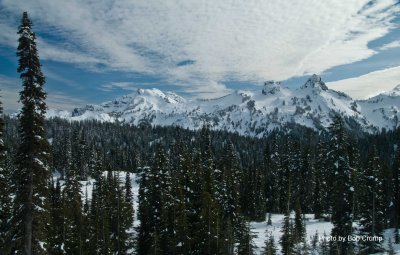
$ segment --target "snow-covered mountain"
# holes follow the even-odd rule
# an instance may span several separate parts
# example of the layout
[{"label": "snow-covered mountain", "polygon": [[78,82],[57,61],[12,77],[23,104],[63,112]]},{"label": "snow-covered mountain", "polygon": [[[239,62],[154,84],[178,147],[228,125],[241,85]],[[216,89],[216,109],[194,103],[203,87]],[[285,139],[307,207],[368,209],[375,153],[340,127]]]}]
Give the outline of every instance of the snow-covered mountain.
[{"label": "snow-covered mountain", "polygon": [[267,81],[261,91],[251,91],[241,90],[217,99],[201,100],[189,100],[171,92],[163,92],[157,89],[140,89],[136,92],[99,105],[87,105],[83,108],[76,108],[72,112],[52,110],[48,111],[48,117],[59,117],[74,120],[96,119],[102,121],[113,122],[117,121],[137,125],[143,123],[166,126],[171,125],[193,129],[197,129],[208,123],[212,129],[219,129],[246,135],[262,136],[272,129],[291,123],[297,124],[315,129],[323,129],[330,125],[333,115],[340,114],[347,118],[352,125],[358,125],[366,131],[371,132],[384,128],[391,129],[399,126],[400,92],[400,86],[389,92],[381,94],[367,100],[354,100],[346,94],[329,89],[319,76],[313,74],[304,85],[297,89],[286,88],[281,82]]}]

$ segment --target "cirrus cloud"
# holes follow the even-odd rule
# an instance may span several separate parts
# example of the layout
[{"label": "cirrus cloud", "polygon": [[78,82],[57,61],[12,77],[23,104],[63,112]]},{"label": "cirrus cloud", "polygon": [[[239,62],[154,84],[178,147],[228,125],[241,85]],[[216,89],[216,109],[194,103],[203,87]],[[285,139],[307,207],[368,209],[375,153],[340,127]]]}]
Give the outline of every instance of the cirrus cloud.
[{"label": "cirrus cloud", "polygon": [[400,84],[400,66],[397,66],[368,73],[360,76],[327,83],[328,87],[337,90],[345,92],[351,96],[356,99],[366,99],[376,95],[380,93],[392,90],[395,87]]},{"label": "cirrus cloud", "polygon": [[[368,43],[387,34],[394,26],[392,22],[399,9],[395,0],[381,0],[377,1],[363,0],[306,0],[302,1],[290,0],[273,0],[269,1],[255,0],[244,1],[234,0],[195,0],[175,1],[153,0],[141,1],[121,0],[117,1],[101,0],[96,1],[82,0],[57,1],[49,0],[28,0],[22,1],[2,0],[0,14],[4,14],[0,22],[5,32],[0,38],[0,43],[5,44],[16,36],[9,34],[22,11],[29,11],[38,31],[58,39],[50,40],[44,35],[40,38],[39,45],[42,58],[94,68],[100,65],[111,70],[142,73],[159,76],[172,83],[185,84],[188,92],[212,93],[216,90],[220,92],[228,91],[223,83],[227,80],[254,81],[258,82],[271,79],[281,80],[312,73],[321,73],[332,67],[355,62],[369,57],[377,52],[367,47]],[[181,65],[189,59],[191,64]]]}]

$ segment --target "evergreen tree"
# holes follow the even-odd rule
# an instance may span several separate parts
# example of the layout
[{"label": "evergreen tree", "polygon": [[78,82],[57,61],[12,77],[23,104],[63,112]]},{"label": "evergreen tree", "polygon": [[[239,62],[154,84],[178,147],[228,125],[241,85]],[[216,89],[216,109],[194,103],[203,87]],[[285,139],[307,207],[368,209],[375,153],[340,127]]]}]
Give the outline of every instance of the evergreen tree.
[{"label": "evergreen tree", "polygon": [[137,229],[137,242],[136,251],[138,255],[144,254],[148,254],[153,242],[154,233],[153,232],[152,219],[153,219],[152,215],[152,211],[150,207],[150,190],[149,192],[150,186],[150,168],[145,167],[140,174],[140,181],[138,199],[139,203],[138,210],[138,220],[141,222]]},{"label": "evergreen tree", "polygon": [[314,218],[316,219],[320,219],[322,216],[322,211],[321,184],[321,175],[319,170],[317,169],[316,171],[315,178],[314,195],[313,202],[313,206]]},{"label": "evergreen tree", "polygon": [[111,254],[110,227],[110,225],[106,197],[107,197],[104,180],[102,175],[100,175],[95,184],[92,194],[92,198],[90,210],[89,215],[90,226],[89,245],[89,255],[95,255],[101,254],[107,255]]},{"label": "evergreen tree", "polygon": [[292,204],[292,193],[297,195],[297,187],[293,192],[293,177],[295,172],[296,172],[299,165],[297,161],[298,153],[294,143],[289,136],[285,141],[284,147],[284,151],[281,156],[281,166],[282,168],[279,174],[279,206],[280,206],[279,211],[282,212],[286,212],[292,208],[288,207]]},{"label": "evergreen tree", "polygon": [[4,139],[4,127],[3,110],[1,100],[0,103],[0,246],[5,254],[10,252],[9,242],[8,238],[10,237],[8,222],[12,215],[11,184],[11,175],[8,170],[6,166],[6,153],[7,155]]},{"label": "evergreen tree", "polygon": [[349,164],[348,151],[348,143],[347,145],[348,138],[345,130],[344,123],[340,116],[336,116],[329,128],[331,136],[331,150],[329,153],[332,164],[332,174],[333,172],[332,185],[334,188],[331,195],[332,197],[332,219],[333,227],[331,235],[338,239],[343,237],[343,242],[333,242],[331,245],[331,254],[350,254],[351,246],[347,237],[352,234],[352,201],[354,188],[351,185],[351,172]]},{"label": "evergreen tree", "polygon": [[120,235],[121,245],[120,254],[126,254],[128,250],[134,249],[134,243],[132,230],[134,222],[134,218],[133,199],[132,187],[130,174],[129,171],[126,175],[124,189],[125,187],[125,197],[122,210],[121,223],[121,228]]},{"label": "evergreen tree", "polygon": [[301,158],[300,159],[300,166],[298,169],[299,171],[295,174],[298,176],[296,179],[298,193],[297,197],[299,200],[300,206],[303,212],[311,212],[314,208],[312,207],[314,199],[313,195],[315,190],[314,175],[315,171],[314,166],[312,162],[312,156],[308,147],[302,152],[300,151]]},{"label": "evergreen tree", "polygon": [[201,254],[216,254],[219,249],[219,240],[221,233],[221,222],[219,216],[219,211],[218,206],[214,199],[209,192],[204,191],[202,194],[201,206],[199,227],[197,230],[198,232],[196,238],[197,238],[196,242],[198,242],[198,249]]},{"label": "evergreen tree", "polygon": [[271,221],[272,213],[268,213],[268,218],[267,223],[270,227],[272,224],[272,219]]},{"label": "evergreen tree", "polygon": [[318,231],[316,231],[316,232],[311,238],[311,254],[316,254],[320,253],[318,251],[319,246],[318,248],[319,236]]},{"label": "evergreen tree", "polygon": [[172,148],[172,153],[170,154],[172,158],[171,163],[172,163],[171,174],[173,203],[172,214],[173,223],[172,228],[176,233],[173,235],[172,244],[174,247],[173,252],[177,254],[190,254],[192,247],[192,242],[190,218],[194,212],[192,211],[193,205],[193,179],[190,156],[188,154],[186,146],[184,145],[182,141],[177,141]]},{"label": "evergreen tree", "polygon": [[269,212],[279,212],[280,205],[279,203],[281,194],[279,192],[280,188],[279,187],[279,177],[282,173],[281,164],[281,160],[279,152],[279,143],[277,135],[275,134],[272,139],[270,147],[267,145],[264,151],[264,160],[265,176],[266,184],[265,188],[266,200],[266,207]]},{"label": "evergreen tree", "polygon": [[44,127],[44,115],[46,110],[46,106],[45,102],[46,94],[43,89],[45,79],[41,71],[41,66],[36,46],[36,35],[31,31],[32,23],[24,11],[22,18],[22,23],[19,28],[18,34],[20,35],[17,55],[19,58],[19,64],[18,71],[22,80],[23,86],[23,90],[20,94],[20,100],[22,104],[22,109],[19,116],[20,125],[19,132],[21,141],[19,146],[16,160],[18,168],[15,175],[16,183],[16,192],[14,202],[14,209],[12,221],[14,253],[19,254],[36,254],[34,255],[46,254],[43,243],[47,244],[46,227],[46,222],[48,222],[48,211],[49,177],[50,175],[49,162],[50,151]]},{"label": "evergreen tree", "polygon": [[[172,185],[171,181],[170,166],[169,160],[163,146],[159,145],[155,154],[152,167],[143,173],[140,185],[139,202],[139,212],[140,224],[138,236],[138,248],[137,250],[139,254],[145,254],[156,247],[162,251],[167,253],[171,246],[171,239],[176,237],[172,225],[175,223],[170,221],[170,213],[173,206]],[[157,235],[157,240],[153,238]],[[157,245],[155,246],[155,241],[157,241]]]},{"label": "evergreen tree", "polygon": [[327,213],[331,212],[331,195],[333,187],[330,183],[332,179],[332,159],[329,154],[330,150],[329,142],[325,141],[324,137],[321,137],[318,142],[316,146],[315,159],[315,174],[314,199],[314,213],[318,216],[323,216],[317,214]]},{"label": "evergreen tree", "polygon": [[[374,145],[369,155],[363,178],[364,190],[361,205],[361,217],[360,222],[361,226],[360,233],[366,236],[382,236],[384,225],[385,201],[383,196],[384,194],[384,189],[382,177],[382,169],[379,158],[377,155],[377,151]],[[362,242],[362,246],[370,253],[375,253],[382,250],[381,244],[378,242],[371,241],[367,242]]]},{"label": "evergreen tree", "polygon": [[293,238],[293,234],[292,236],[293,231],[293,227],[290,221],[290,216],[289,212],[285,214],[281,232],[282,232],[282,235],[280,241],[282,254],[285,255],[291,255],[293,251],[293,244],[294,246]]},{"label": "evergreen tree", "polygon": [[274,237],[271,232],[271,234],[267,235],[265,241],[265,245],[263,250],[261,254],[264,255],[276,255],[276,249]]},{"label": "evergreen tree", "polygon": [[112,172],[109,165],[105,184],[105,206],[109,224],[109,235],[111,247],[111,254],[120,254],[123,247],[126,241],[122,239],[124,230],[122,222],[123,222],[122,218],[124,205],[124,198],[123,194],[122,189],[119,183],[119,172]]},{"label": "evergreen tree", "polygon": [[251,230],[250,223],[245,221],[241,221],[240,224],[240,232],[241,232],[239,240],[238,249],[238,254],[241,255],[253,255],[255,246],[253,241],[254,235]]},{"label": "evergreen tree", "polygon": [[199,153],[196,157],[194,165],[195,170],[194,174],[202,177],[200,181],[200,186],[194,187],[196,195],[196,197],[200,200],[194,205],[199,214],[198,222],[196,223],[194,237],[196,241],[193,248],[196,253],[203,254],[214,254],[218,252],[220,243],[222,222],[221,219],[220,208],[216,196],[217,192],[215,177],[215,167],[213,150],[211,142],[210,130],[206,127],[203,127],[200,133]]},{"label": "evergreen tree", "polygon": [[95,179],[98,179],[101,174],[103,174],[104,170],[103,168],[104,164],[103,160],[102,155],[99,149],[94,149],[91,151],[91,155],[88,164],[88,172],[91,177]]},{"label": "evergreen tree", "polygon": [[295,214],[294,226],[293,241],[296,245],[298,243],[304,242],[306,234],[305,226],[304,226],[301,208],[300,202],[297,198]]},{"label": "evergreen tree", "polygon": [[83,245],[82,254],[90,254],[89,250],[90,246],[91,228],[90,223],[90,205],[88,191],[88,183],[86,183],[86,186],[84,198],[84,202],[82,210],[82,225],[81,227],[82,233],[81,237],[83,241]]},{"label": "evergreen tree", "polygon": [[71,168],[72,160],[72,152],[70,132],[66,131],[63,135],[63,136],[57,139],[53,140],[53,148],[58,147],[57,149],[53,149],[54,157],[58,158],[54,166],[60,172],[61,176],[61,180],[65,180],[66,176]]},{"label": "evergreen tree", "polygon": [[64,249],[67,254],[82,254],[83,249],[83,245],[85,241],[82,237],[83,233],[82,225],[83,221],[82,207],[82,203],[81,184],[79,181],[78,170],[72,165],[71,158],[71,145],[67,143],[67,153],[66,157],[70,159],[67,160],[69,167],[66,172],[67,174],[64,188],[62,194],[63,206],[64,237]]},{"label": "evergreen tree", "polygon": [[89,161],[88,152],[89,152],[87,144],[85,139],[84,134],[82,129],[77,129],[73,131],[72,138],[72,166],[76,169],[78,170],[79,178],[81,180],[86,180],[89,174]]},{"label": "evergreen tree", "polygon": [[[237,221],[237,217],[240,212],[240,196],[239,198],[241,179],[241,172],[239,160],[232,142],[230,140],[225,148],[225,152],[223,156],[222,163],[221,167],[222,169],[220,178],[215,178],[217,194],[217,199],[221,208],[222,216],[225,221],[230,221],[232,225],[235,225]],[[216,172],[221,170],[215,170]],[[259,197],[262,197],[261,193]]]},{"label": "evergreen tree", "polygon": [[359,219],[360,213],[363,210],[360,208],[361,204],[360,202],[363,191],[362,189],[363,184],[362,177],[363,172],[361,169],[361,165],[360,152],[357,146],[357,141],[351,138],[348,149],[349,153],[349,164],[351,171],[351,185],[354,190],[352,193],[353,194],[352,201],[352,221]]}]

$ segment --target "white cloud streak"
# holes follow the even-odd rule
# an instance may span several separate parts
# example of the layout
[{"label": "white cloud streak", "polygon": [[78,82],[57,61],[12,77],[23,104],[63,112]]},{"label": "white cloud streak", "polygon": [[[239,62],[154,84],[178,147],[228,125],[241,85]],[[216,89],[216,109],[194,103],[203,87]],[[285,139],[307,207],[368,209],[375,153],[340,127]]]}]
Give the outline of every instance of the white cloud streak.
[{"label": "white cloud streak", "polygon": [[396,48],[400,47],[400,40],[395,40],[397,41],[393,41],[382,46],[383,47],[378,48],[383,51],[384,50],[393,49],[391,48]]},{"label": "white cloud streak", "polygon": [[[141,1],[121,0],[117,1],[101,0],[96,1],[82,0],[57,1],[51,0],[27,0],[23,1],[3,0],[1,5],[8,16],[18,17],[24,9],[29,11],[37,29],[63,38],[63,45],[57,43],[53,46],[42,38],[40,53],[44,58],[62,62],[75,63],[95,69],[100,63],[108,69],[162,76],[165,80],[178,84],[187,84],[187,91],[222,92],[228,90],[221,83],[227,80],[254,81],[259,82],[270,79],[283,80],[296,76],[313,73],[321,73],[332,67],[366,59],[377,52],[367,47],[368,43],[387,34],[393,26],[392,22],[395,15],[399,10],[395,0],[380,0],[368,5],[369,0],[306,0],[302,1],[290,0],[272,0],[268,1],[254,0],[243,1],[237,0],[195,0],[175,1],[153,0]],[[0,36],[0,43],[9,43],[15,36],[8,33],[16,33],[10,27],[12,22],[8,21],[4,34]],[[176,64],[191,59],[191,65],[180,66]]]},{"label": "white cloud streak", "polygon": [[400,66],[396,66],[398,67],[389,68],[377,71],[371,72],[367,74],[357,77],[327,83],[328,87],[337,90],[342,91],[346,93],[356,99],[366,99],[376,95],[380,93],[392,90],[395,87],[400,84]]},{"label": "white cloud streak", "polygon": [[52,93],[48,93],[48,98],[47,96],[46,102],[48,106],[48,108],[52,109],[69,110],[73,110],[74,108],[83,106],[87,104],[87,101],[60,92],[50,92]]},{"label": "white cloud streak", "polygon": [[115,89],[120,89],[124,90],[133,91],[137,89],[135,86],[135,83],[131,82],[113,82],[106,84],[102,85],[99,89],[103,91],[107,92],[111,91]]}]

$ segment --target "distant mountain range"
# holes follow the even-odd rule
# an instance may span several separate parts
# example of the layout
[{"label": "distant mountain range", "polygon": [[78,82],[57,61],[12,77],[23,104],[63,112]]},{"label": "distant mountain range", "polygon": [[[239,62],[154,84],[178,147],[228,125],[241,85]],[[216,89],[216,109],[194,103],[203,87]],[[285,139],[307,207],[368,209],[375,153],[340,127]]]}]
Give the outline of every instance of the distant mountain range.
[{"label": "distant mountain range", "polygon": [[281,82],[267,81],[261,91],[254,91],[240,90],[220,98],[205,100],[196,99],[192,100],[186,99],[172,92],[163,92],[157,89],[138,89],[136,93],[123,96],[111,101],[96,105],[91,104],[81,108],[76,108],[72,112],[50,109],[46,117],[59,117],[71,120],[97,120],[107,122],[113,122],[117,121],[134,125],[145,124],[167,126],[179,126],[191,129],[199,129],[206,123],[213,129],[237,132],[241,134],[261,137],[273,129],[293,123],[319,130],[327,128],[331,122],[334,115],[339,114],[345,118],[350,127],[356,127],[367,132],[373,132],[383,129],[392,129],[399,126],[400,111],[400,85],[390,91],[365,100],[355,100],[344,93],[329,89],[319,76],[313,74],[302,87],[295,89],[285,87]]}]

